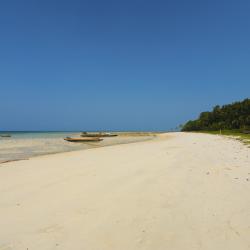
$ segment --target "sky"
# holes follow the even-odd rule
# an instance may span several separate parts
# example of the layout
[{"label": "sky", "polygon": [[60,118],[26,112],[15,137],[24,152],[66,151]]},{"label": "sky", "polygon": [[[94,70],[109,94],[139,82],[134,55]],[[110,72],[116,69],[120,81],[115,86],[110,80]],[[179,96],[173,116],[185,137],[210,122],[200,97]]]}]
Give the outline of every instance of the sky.
[{"label": "sky", "polygon": [[195,119],[200,112],[210,110],[217,104],[221,105],[244,99],[250,96],[250,0],[171,0],[128,0],[124,1],[98,0],[9,0],[0,2],[0,130],[170,130],[190,119]]}]

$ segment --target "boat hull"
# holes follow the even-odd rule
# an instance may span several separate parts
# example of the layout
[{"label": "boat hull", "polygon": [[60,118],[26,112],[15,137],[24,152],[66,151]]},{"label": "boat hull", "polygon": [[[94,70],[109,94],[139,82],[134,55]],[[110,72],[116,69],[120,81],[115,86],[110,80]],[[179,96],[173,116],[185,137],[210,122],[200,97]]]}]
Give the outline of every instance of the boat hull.
[{"label": "boat hull", "polygon": [[96,138],[89,137],[85,138],[81,137],[83,138],[65,138],[64,140],[71,142],[76,142],[80,143],[89,142],[99,142],[103,140],[103,139],[95,137]]},{"label": "boat hull", "polygon": [[96,137],[100,138],[101,137],[114,137],[118,135],[116,134],[104,134],[100,133],[94,134],[95,133],[91,134],[86,134],[84,133],[80,135],[83,137],[90,137],[91,138]]}]

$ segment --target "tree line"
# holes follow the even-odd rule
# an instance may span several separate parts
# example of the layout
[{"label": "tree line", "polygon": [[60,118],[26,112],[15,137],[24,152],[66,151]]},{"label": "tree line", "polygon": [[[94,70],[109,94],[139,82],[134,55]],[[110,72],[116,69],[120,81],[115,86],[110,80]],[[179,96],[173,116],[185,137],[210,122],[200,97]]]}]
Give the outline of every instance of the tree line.
[{"label": "tree line", "polygon": [[215,106],[211,112],[203,112],[200,114],[198,119],[189,121],[182,127],[182,131],[188,131],[211,130],[222,130],[226,129],[231,130],[235,129],[236,130],[250,130],[250,100],[248,98],[240,102],[235,102],[231,104],[220,106],[219,105]]}]

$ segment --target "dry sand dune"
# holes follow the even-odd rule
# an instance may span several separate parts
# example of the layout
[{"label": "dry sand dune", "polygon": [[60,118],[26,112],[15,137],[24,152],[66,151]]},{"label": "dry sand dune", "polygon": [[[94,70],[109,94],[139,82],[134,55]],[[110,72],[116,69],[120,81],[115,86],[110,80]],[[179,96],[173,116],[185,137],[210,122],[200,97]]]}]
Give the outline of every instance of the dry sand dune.
[{"label": "dry sand dune", "polygon": [[213,135],[185,133],[172,133],[159,136],[157,140],[92,149],[33,158],[26,161],[12,162],[0,165],[0,250],[47,250],[51,249],[76,250],[168,250],[243,250],[250,249],[250,149],[235,140]]}]

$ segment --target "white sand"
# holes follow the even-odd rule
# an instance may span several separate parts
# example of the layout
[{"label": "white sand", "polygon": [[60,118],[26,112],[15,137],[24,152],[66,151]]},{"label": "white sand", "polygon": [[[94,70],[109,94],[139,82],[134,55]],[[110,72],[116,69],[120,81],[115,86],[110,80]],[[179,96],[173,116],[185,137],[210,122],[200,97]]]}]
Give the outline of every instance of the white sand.
[{"label": "white sand", "polygon": [[0,250],[46,250],[50,249],[79,250],[133,250],[137,249],[154,250],[225,250],[241,250],[250,249],[250,149],[237,141],[218,136],[199,134],[173,133],[151,141],[86,150],[39,157],[25,161],[13,162],[0,165]]}]

